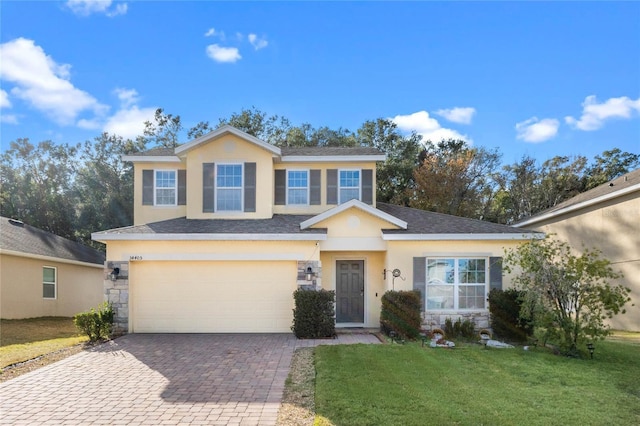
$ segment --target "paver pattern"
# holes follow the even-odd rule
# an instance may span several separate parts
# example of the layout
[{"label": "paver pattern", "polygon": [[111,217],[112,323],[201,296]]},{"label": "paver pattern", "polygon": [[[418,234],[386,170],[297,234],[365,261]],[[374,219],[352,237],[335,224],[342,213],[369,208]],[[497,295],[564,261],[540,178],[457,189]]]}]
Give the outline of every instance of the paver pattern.
[{"label": "paver pattern", "polygon": [[328,344],[381,343],[375,336],[368,334],[346,334],[330,340],[297,340],[292,334],[134,334],[124,336],[61,361],[0,384],[0,425],[275,425],[292,356],[296,348]]}]

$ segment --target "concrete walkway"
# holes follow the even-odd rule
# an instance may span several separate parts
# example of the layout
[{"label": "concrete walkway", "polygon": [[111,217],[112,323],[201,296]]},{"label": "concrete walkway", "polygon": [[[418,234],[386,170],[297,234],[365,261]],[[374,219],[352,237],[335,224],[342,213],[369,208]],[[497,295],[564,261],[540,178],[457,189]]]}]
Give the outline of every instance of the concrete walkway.
[{"label": "concrete walkway", "polygon": [[342,334],[332,340],[297,340],[292,334],[134,334],[125,336],[24,375],[0,384],[0,425],[275,425],[285,383],[293,353],[296,348],[330,344],[381,343],[372,334]]}]

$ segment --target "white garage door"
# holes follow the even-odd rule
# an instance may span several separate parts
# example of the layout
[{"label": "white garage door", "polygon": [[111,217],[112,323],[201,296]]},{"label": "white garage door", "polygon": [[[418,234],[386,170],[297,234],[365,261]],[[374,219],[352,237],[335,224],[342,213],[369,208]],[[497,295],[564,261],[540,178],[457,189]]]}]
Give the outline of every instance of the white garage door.
[{"label": "white garage door", "polygon": [[130,269],[130,327],[132,332],[142,333],[149,332],[207,332],[214,333],[237,332],[289,332],[292,324],[293,292],[296,288],[297,262],[235,262],[132,262]]}]

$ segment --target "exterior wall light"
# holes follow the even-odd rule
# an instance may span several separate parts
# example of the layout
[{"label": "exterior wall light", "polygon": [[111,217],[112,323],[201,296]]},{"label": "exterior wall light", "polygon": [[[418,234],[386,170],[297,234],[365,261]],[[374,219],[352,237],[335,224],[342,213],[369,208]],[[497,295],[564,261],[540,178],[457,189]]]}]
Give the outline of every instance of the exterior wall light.
[{"label": "exterior wall light", "polygon": [[115,282],[117,280],[120,273],[120,268],[116,267],[114,267],[112,271],[109,275],[110,280]]},{"label": "exterior wall light", "polygon": [[306,280],[311,282],[314,276],[313,270],[311,266],[308,266],[306,269]]}]

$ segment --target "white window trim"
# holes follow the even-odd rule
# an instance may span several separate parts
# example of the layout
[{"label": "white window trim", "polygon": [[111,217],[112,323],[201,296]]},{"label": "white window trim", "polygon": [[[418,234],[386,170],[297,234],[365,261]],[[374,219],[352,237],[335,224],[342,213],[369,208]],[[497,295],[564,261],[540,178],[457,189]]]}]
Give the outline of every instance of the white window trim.
[{"label": "white window trim", "polygon": [[[178,173],[177,169],[154,169],[154,206],[159,207],[173,207],[177,206],[178,190]],[[157,204],[157,189],[172,189],[168,187],[163,187],[159,188],[157,185],[157,172],[173,172],[175,177],[174,182],[175,180],[175,186],[173,187],[174,191],[174,199],[172,204]]]},{"label": "white window trim", "polygon": [[43,294],[43,299],[50,300],[56,300],[57,298],[57,286],[58,278],[57,267],[51,266],[43,265],[42,269],[44,273],[44,268],[53,269],[54,271],[54,281],[52,282],[44,282],[44,276],[42,281],[43,289],[43,293],[44,293],[44,286],[45,284],[49,284],[49,285],[53,284],[54,288],[54,297],[45,297],[44,294]]},{"label": "white window trim", "polygon": [[[286,169],[286,190],[285,201],[286,205],[299,206],[309,206],[310,200],[310,169]],[[289,199],[289,172],[305,172],[307,176],[306,175],[307,181],[306,192],[306,203],[298,204],[290,204]],[[301,187],[294,187],[293,189],[304,189]]]},{"label": "white window trim", "polygon": [[[214,186],[214,212],[229,213],[233,213],[244,212],[244,189],[245,185],[244,178],[244,163],[238,162],[231,163],[215,163]],[[241,183],[240,186],[240,210],[218,210],[218,202],[219,198],[218,193],[218,189],[239,189],[236,187],[218,187],[217,183],[218,171],[220,166],[240,166]]]},{"label": "white window trim", "polygon": [[358,180],[359,184],[357,188],[358,190],[358,196],[357,200],[361,202],[362,196],[362,169],[338,169],[337,183],[338,189],[338,204],[342,204],[350,200],[341,200],[341,189],[353,189],[356,187],[342,187],[340,183],[341,180],[340,177],[341,172],[349,172],[358,171]]},{"label": "white window trim", "polygon": [[[453,289],[454,307],[450,309],[428,309],[429,312],[441,312],[445,313],[464,312],[471,312],[488,311],[488,305],[486,299],[488,295],[490,287],[489,266],[490,262],[489,257],[479,256],[427,256],[425,260],[425,270],[426,277],[424,302],[425,310],[427,310],[428,300],[429,277],[428,274],[428,260],[449,259],[454,259],[454,284],[449,284],[445,283],[444,285],[452,285]],[[485,308],[459,308],[459,296],[458,291],[460,286],[478,286],[482,283],[470,284],[472,283],[459,283],[459,260],[485,260]]]}]

